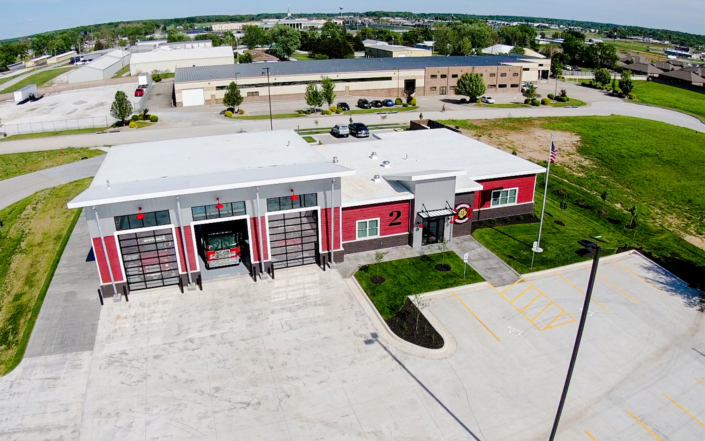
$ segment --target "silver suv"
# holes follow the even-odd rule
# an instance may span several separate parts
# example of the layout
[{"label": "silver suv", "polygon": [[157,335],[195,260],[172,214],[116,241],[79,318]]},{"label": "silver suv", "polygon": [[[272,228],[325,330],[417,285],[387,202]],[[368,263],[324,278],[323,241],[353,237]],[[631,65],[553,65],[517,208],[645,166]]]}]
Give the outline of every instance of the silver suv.
[{"label": "silver suv", "polygon": [[348,137],[350,133],[349,130],[348,126],[343,124],[340,124],[333,126],[331,130],[331,134],[335,137]]}]

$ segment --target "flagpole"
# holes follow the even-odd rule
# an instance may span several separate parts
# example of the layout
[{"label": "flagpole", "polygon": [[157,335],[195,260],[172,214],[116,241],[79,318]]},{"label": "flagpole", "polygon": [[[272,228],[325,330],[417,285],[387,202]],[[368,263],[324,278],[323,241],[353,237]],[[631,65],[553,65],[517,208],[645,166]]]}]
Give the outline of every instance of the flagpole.
[{"label": "flagpole", "polygon": [[551,134],[551,144],[549,148],[549,155],[546,173],[545,178],[545,185],[540,224],[539,232],[537,241],[535,247],[532,247],[532,255],[531,268],[533,268],[534,257],[536,252],[540,250],[540,244],[544,219],[548,188],[548,182],[550,171],[552,150],[553,146],[553,137]]}]

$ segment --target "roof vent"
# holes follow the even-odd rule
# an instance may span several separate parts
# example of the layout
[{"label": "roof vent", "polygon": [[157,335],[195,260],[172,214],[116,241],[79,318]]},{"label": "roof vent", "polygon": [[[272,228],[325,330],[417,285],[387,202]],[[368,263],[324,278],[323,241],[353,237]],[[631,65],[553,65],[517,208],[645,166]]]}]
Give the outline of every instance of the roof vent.
[{"label": "roof vent", "polygon": [[382,180],[381,179],[380,175],[374,175],[373,180],[373,182],[378,183]]},{"label": "roof vent", "polygon": [[332,163],[333,162],[335,164],[339,163],[339,161],[337,156],[334,156],[333,159]]},{"label": "roof vent", "polygon": [[382,165],[381,166],[385,168],[390,168],[391,166],[391,165],[390,161],[383,161]]},{"label": "roof vent", "polygon": [[377,159],[377,154],[376,152],[372,152],[370,156],[370,159]]}]

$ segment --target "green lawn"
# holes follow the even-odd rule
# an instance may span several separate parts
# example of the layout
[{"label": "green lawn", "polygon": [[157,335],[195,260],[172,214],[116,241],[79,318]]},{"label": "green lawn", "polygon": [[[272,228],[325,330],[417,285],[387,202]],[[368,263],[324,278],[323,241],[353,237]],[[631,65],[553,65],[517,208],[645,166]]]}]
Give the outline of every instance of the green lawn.
[{"label": "green lawn", "polygon": [[[455,252],[451,252],[432,254],[406,259],[383,262],[362,267],[354,276],[368,295],[382,316],[386,320],[393,317],[402,307],[408,295],[424,293],[483,281],[485,280],[468,265],[466,272],[466,278],[463,280],[463,261]],[[435,270],[435,266],[442,263],[445,254],[445,264],[451,265],[451,271],[443,272]],[[371,278],[378,276],[386,280],[377,286],[371,282]]]},{"label": "green lawn", "polygon": [[69,67],[67,68],[63,68],[51,69],[33,74],[21,81],[3,90],[0,90],[0,94],[13,92],[31,84],[35,84],[39,87],[42,87],[56,77],[64,73],[74,69],[74,67]]},{"label": "green lawn", "polygon": [[40,68],[33,68],[21,74],[0,78],[0,85],[1,85],[11,80],[15,79],[20,76],[30,73]]},{"label": "green lawn", "polygon": [[632,93],[635,97],[634,101],[637,102],[676,110],[684,112],[694,116],[705,122],[705,93],[693,91],[650,81],[635,81],[635,86]]},{"label": "green lawn", "polygon": [[130,67],[129,64],[126,66],[125,66],[118,71],[116,73],[112,78],[117,78],[121,77],[126,73],[130,71]]},{"label": "green lawn", "polygon": [[69,148],[61,150],[38,151],[34,152],[6,154],[0,155],[0,180],[2,180],[21,175],[81,160],[82,157],[93,157],[105,154],[103,150],[98,149],[78,148]]},{"label": "green lawn", "polygon": [[[232,119],[256,120],[265,120],[270,118],[269,113],[264,115],[253,115],[233,116]],[[302,117],[309,116],[305,115],[296,113],[285,113],[281,114],[273,114],[271,119],[281,119]]]},{"label": "green lawn", "polygon": [[289,58],[292,58],[301,61],[311,60],[313,59],[309,57],[309,54],[303,54],[295,53]]},{"label": "green lawn", "polygon": [[311,143],[318,142],[313,137],[309,136],[302,136],[302,137],[306,142]]},{"label": "green lawn", "polygon": [[342,112],[342,114],[366,114],[391,111],[400,112],[414,111],[418,109],[418,106],[410,106],[406,107],[398,106],[393,107],[388,107],[368,109],[358,109],[347,111]]},{"label": "green lawn", "polygon": [[499,108],[514,108],[531,107],[530,105],[522,103],[510,103],[496,104],[492,104],[476,103],[475,106],[478,107]]},{"label": "green lawn", "polygon": [[0,375],[5,375],[20,363],[48,288],[66,244],[81,211],[66,209],[67,202],[86,189],[91,181],[91,177],[79,181],[40,191],[0,211],[0,219],[3,223],[0,229]]},{"label": "green lawn", "polygon": [[14,135],[9,136],[5,138],[0,138],[0,142],[5,141],[28,139],[40,138],[57,136],[79,134],[86,134],[95,133],[106,130],[112,127],[104,127],[102,128],[72,129],[71,130],[59,131],[43,132],[33,133]]},{"label": "green lawn", "polygon": [[571,99],[567,102],[561,102],[553,101],[548,105],[551,107],[556,107],[581,106],[585,106],[588,104],[580,100],[573,98],[569,98]]}]

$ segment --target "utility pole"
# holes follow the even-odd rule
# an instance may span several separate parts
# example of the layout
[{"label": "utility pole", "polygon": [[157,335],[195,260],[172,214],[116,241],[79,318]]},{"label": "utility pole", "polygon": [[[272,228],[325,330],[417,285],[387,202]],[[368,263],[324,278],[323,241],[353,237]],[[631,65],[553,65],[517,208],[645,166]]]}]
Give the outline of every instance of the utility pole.
[{"label": "utility pole", "polygon": [[274,131],[273,130],[272,110],[271,105],[271,98],[270,77],[270,68],[265,66],[264,70],[266,70],[268,85],[268,95],[269,105],[270,125],[270,130]]}]

